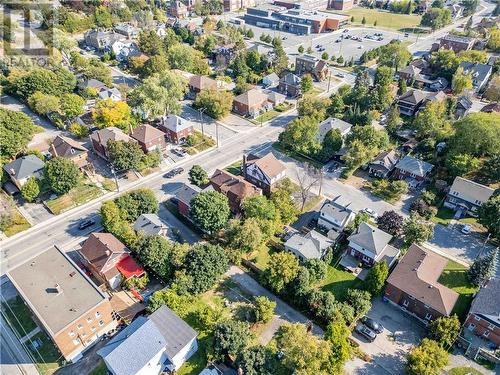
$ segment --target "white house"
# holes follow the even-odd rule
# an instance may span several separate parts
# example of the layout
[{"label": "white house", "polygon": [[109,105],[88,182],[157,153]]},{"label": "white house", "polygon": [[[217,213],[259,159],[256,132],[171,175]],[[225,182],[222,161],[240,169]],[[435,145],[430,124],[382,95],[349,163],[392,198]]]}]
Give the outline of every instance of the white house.
[{"label": "white house", "polygon": [[154,214],[141,214],[137,219],[134,225],[134,231],[141,232],[148,236],[159,235],[164,237],[168,237],[168,226],[160,219],[158,215]]},{"label": "white house", "polygon": [[318,225],[325,228],[325,229],[332,230],[339,232],[343,231],[355,218],[355,213],[349,208],[350,202],[344,201],[341,196],[337,196],[337,197],[324,203],[320,210],[318,220]]},{"label": "white house", "polygon": [[197,338],[197,333],[171,310],[164,305],[148,317],[140,316],[118,334],[97,352],[103,359],[110,373],[114,375],[158,375],[164,372],[173,372],[179,369],[198,349]]},{"label": "white house", "polygon": [[477,216],[477,211],[481,205],[485,203],[494,193],[494,189],[488,187],[461,177],[456,177],[445,199],[444,206],[461,212],[457,215],[462,217],[462,214],[468,214],[472,216]]},{"label": "white house", "polygon": [[309,259],[319,259],[323,258],[327,251],[334,243],[334,241],[313,230],[304,235],[300,233],[293,234],[284,244],[285,250],[295,255],[301,262]]},{"label": "white house", "polygon": [[269,153],[262,157],[251,154],[243,156],[242,170],[244,178],[251,183],[261,188],[265,194],[270,194],[272,188],[278,181],[284,177],[286,173],[286,166],[278,160],[270,151]]}]

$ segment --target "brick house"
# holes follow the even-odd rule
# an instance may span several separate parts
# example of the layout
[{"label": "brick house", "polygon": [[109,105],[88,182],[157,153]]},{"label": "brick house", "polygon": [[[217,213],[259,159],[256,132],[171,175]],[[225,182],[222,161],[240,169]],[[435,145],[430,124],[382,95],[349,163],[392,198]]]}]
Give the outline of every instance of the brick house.
[{"label": "brick house", "polygon": [[90,138],[94,151],[102,158],[108,161],[109,157],[107,146],[110,140],[115,141],[132,142],[136,141],[130,137],[126,134],[120,129],[115,127],[107,127],[94,132],[90,136]]},{"label": "brick house", "polygon": [[58,135],[54,140],[51,145],[49,149],[52,157],[61,157],[66,158],[72,161],[81,169],[88,165],[88,150],[81,144],[77,142],[70,138],[60,135]]},{"label": "brick house", "polygon": [[456,292],[446,287],[437,281],[449,260],[420,246],[413,244],[397,265],[388,278],[385,291],[384,298],[413,315],[426,324],[430,321],[443,316],[448,316],[451,314],[459,296]]},{"label": "brick house", "polygon": [[191,220],[190,215],[190,210],[191,208],[190,204],[193,198],[202,191],[196,186],[191,186],[184,184],[176,191],[175,195],[175,199],[178,210],[180,214],[190,220]]},{"label": "brick house", "polygon": [[260,90],[256,89],[252,89],[235,97],[233,101],[233,111],[243,116],[257,117],[261,111],[265,109],[270,106],[268,100],[268,96]]},{"label": "brick house", "polygon": [[407,155],[397,163],[394,170],[393,177],[400,180],[404,180],[408,183],[410,187],[417,187],[426,180],[433,168],[433,165],[424,161],[415,158]]},{"label": "brick house", "polygon": [[164,132],[165,136],[170,143],[177,144],[185,142],[187,138],[193,131],[193,124],[189,121],[176,115],[170,115],[160,118],[159,129]]},{"label": "brick house", "polygon": [[444,206],[458,211],[460,210],[464,214],[468,214],[472,216],[477,216],[477,212],[480,206],[486,202],[493,194],[495,190],[486,186],[480,184],[460,177],[456,177],[445,199]]},{"label": "brick house", "polygon": [[311,55],[305,54],[296,57],[295,72],[296,75],[300,76],[304,74],[309,73],[312,77],[318,81],[322,81],[326,79],[328,74],[328,66],[326,62]]},{"label": "brick house", "polygon": [[145,153],[148,153],[152,151],[165,149],[166,145],[164,132],[147,124],[144,124],[134,129],[130,136],[137,141]]},{"label": "brick house", "polygon": [[262,190],[254,185],[246,181],[241,177],[222,170],[217,169],[210,178],[210,183],[214,190],[224,194],[228,199],[231,210],[234,214],[240,213],[244,199],[255,196],[262,195]]},{"label": "brick house", "polygon": [[131,257],[126,246],[112,234],[108,233],[92,233],[84,243],[79,252],[85,260],[88,267],[96,278],[112,289],[117,289],[123,281],[133,277],[141,277],[146,273]]},{"label": "brick house", "polygon": [[456,53],[463,51],[471,50],[476,42],[474,38],[449,34],[444,37],[440,39],[439,48],[451,49]]},{"label": "brick house", "polygon": [[280,79],[278,87],[278,91],[289,97],[296,97],[300,96],[302,92],[301,85],[301,78],[296,75],[292,73],[288,73]]},{"label": "brick house", "polygon": [[109,299],[64,252],[53,247],[6,273],[25,302],[36,318],[40,327],[47,333],[67,361],[76,362],[82,357],[82,353],[98,341],[102,336],[115,329],[117,325]]},{"label": "brick house", "polygon": [[198,94],[200,91],[205,90],[216,90],[218,87],[217,81],[214,80],[206,76],[200,75],[193,75],[189,80],[188,86],[189,88],[190,93],[194,95]]},{"label": "brick house", "polygon": [[269,153],[262,157],[251,154],[247,156],[243,155],[242,171],[243,177],[252,184],[261,188],[266,195],[270,195],[272,189],[276,184],[280,180],[285,176],[286,168],[270,151]]},{"label": "brick house", "polygon": [[491,346],[488,343],[492,344],[498,347],[500,346],[500,278],[492,278],[477,292],[472,303],[466,320],[463,326],[462,336],[467,336],[467,332],[479,337],[484,341],[484,347]]}]

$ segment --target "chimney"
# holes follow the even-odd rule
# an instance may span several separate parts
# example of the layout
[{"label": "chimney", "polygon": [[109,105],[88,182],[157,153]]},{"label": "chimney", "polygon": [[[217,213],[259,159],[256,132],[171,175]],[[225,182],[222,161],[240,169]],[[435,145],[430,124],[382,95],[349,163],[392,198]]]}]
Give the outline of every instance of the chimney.
[{"label": "chimney", "polygon": [[62,289],[59,284],[56,283],[54,287],[54,288],[57,292],[58,294],[62,293]]},{"label": "chimney", "polygon": [[15,169],[13,168],[10,169],[10,174],[13,176],[15,176],[16,172],[15,174]]}]

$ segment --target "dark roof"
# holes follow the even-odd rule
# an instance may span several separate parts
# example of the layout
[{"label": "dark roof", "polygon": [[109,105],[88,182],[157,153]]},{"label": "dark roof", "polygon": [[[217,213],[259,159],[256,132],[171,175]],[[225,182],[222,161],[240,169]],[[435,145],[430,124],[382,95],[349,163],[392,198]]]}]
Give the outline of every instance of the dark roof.
[{"label": "dark roof", "polygon": [[394,150],[389,150],[391,151],[384,151],[378,154],[376,158],[370,162],[370,167],[373,168],[377,169],[380,167],[383,169],[389,170],[389,171],[393,169],[398,161],[399,157],[398,153]]},{"label": "dark roof", "polygon": [[473,301],[469,312],[473,314],[480,314],[483,316],[495,321],[495,323],[500,326],[500,278],[492,278],[478,291]]},{"label": "dark roof", "polygon": [[267,102],[268,98],[266,94],[261,91],[257,89],[252,89],[248,91],[239,95],[234,98],[234,102],[237,102],[245,105],[250,106],[261,104]]},{"label": "dark roof", "polygon": [[437,282],[440,276],[448,262],[446,258],[440,256],[422,247],[413,244],[405,255],[399,262],[387,280],[387,283],[390,284],[444,315],[448,315],[451,313],[459,295],[454,291]]},{"label": "dark roof", "polygon": [[410,103],[415,104],[415,105],[420,103],[427,98],[427,93],[423,92],[424,91],[414,89],[410,89],[404,94],[400,96],[398,100]]},{"label": "dark roof", "polygon": [[497,103],[491,103],[484,106],[481,110],[481,112],[491,113],[494,112],[500,112],[500,103],[496,102]]},{"label": "dark roof", "polygon": [[392,238],[393,236],[383,231],[364,222],[362,222],[359,226],[356,232],[355,232],[349,236],[348,240],[377,255],[381,254]]},{"label": "dark roof", "polygon": [[175,195],[178,200],[189,206],[189,205],[191,201],[195,196],[199,194],[200,190],[199,188],[190,186],[186,184],[183,184],[183,186],[177,190],[177,191]]},{"label": "dark roof", "polygon": [[54,140],[51,146],[50,151],[53,157],[71,157],[78,154],[84,153],[88,151],[83,145],[76,141],[70,138],[60,135],[58,135]]},{"label": "dark roof", "polygon": [[[129,252],[126,246],[112,234],[108,233],[92,233],[84,243],[79,252],[100,272],[108,272],[110,268],[114,268],[114,260],[122,257],[124,254]],[[113,273],[117,274],[117,271]],[[108,276],[114,276],[113,274]]]},{"label": "dark roof", "polygon": [[474,41],[474,38],[467,37],[463,36],[453,35],[454,34],[449,34],[442,38],[442,40],[447,41],[462,43],[470,43]]},{"label": "dark roof", "polygon": [[491,73],[493,68],[489,65],[475,62],[462,61],[459,66],[463,68],[465,74],[471,73],[474,81],[483,82]]},{"label": "dark roof", "polygon": [[34,155],[25,155],[5,165],[4,165],[3,169],[12,177],[18,180],[31,177],[33,174],[38,172],[44,168],[44,162]]},{"label": "dark roof", "polygon": [[234,175],[226,171],[220,170],[218,168],[210,178],[210,182],[213,187],[230,198],[231,197],[235,197],[240,200],[260,193],[260,189],[254,185],[249,182],[245,181],[242,177]]}]

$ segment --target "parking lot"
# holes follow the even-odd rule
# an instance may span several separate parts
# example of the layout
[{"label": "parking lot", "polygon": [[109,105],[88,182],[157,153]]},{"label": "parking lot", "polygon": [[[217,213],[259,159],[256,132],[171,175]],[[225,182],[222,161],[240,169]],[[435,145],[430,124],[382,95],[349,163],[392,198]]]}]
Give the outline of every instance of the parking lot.
[{"label": "parking lot", "polygon": [[425,334],[424,328],[414,319],[389,303],[385,303],[380,299],[373,300],[373,307],[367,315],[384,326],[384,331],[376,336],[378,337],[372,342],[370,342],[355,332],[351,337],[360,345],[360,349],[365,353],[371,356],[372,362],[369,363],[358,360],[349,361],[345,366],[346,373],[353,374],[400,374],[404,373],[405,356],[412,346],[416,345]]}]

